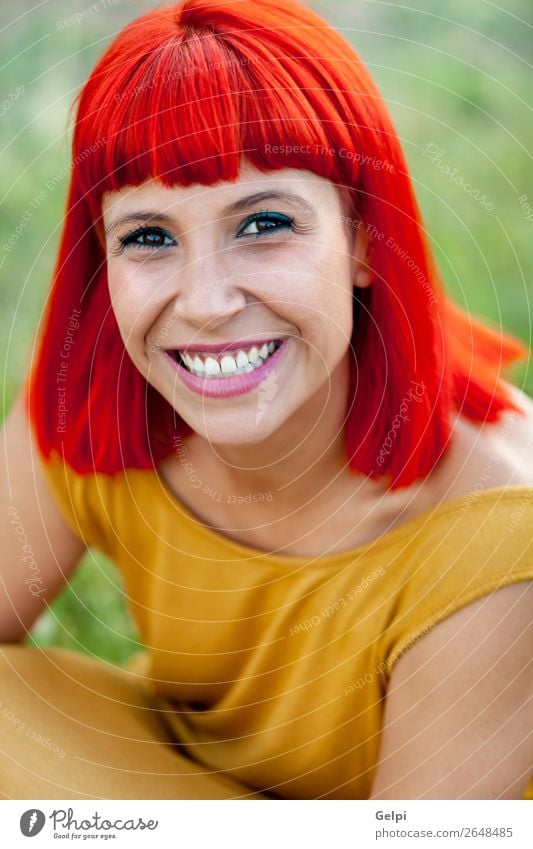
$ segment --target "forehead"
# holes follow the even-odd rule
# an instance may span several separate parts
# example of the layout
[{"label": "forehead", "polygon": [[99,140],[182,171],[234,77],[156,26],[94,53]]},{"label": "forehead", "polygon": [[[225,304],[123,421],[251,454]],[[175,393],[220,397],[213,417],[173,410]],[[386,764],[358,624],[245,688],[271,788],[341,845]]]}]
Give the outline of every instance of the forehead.
[{"label": "forehead", "polygon": [[168,187],[157,180],[149,180],[137,186],[125,186],[119,190],[105,193],[102,197],[102,212],[105,219],[148,206],[164,213],[181,208],[217,211],[239,200],[244,196],[269,191],[298,195],[310,205],[319,208],[338,202],[338,194],[334,183],[310,171],[302,169],[289,168],[266,172],[259,170],[249,162],[243,161],[238,178],[232,181],[221,181],[212,185],[194,184],[185,187],[180,185]]}]

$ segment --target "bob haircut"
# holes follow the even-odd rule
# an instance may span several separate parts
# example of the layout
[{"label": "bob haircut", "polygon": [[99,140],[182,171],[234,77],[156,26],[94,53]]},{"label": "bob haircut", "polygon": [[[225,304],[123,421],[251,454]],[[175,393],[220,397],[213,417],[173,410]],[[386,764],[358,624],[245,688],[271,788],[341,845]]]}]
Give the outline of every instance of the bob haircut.
[{"label": "bob haircut", "polygon": [[[455,410],[475,421],[496,421],[503,410],[519,412],[498,376],[507,363],[527,357],[530,350],[516,338],[502,334],[462,311],[446,294],[432,257],[399,140],[380,94],[354,49],[322,18],[294,0],[275,5],[268,0],[189,0],[150,12],[125,27],[107,49],[76,98],[72,169],[61,241],[38,348],[26,386],[25,401],[44,457],[56,450],[77,472],[114,474],[128,467],[151,468],[173,451],[173,438],[192,434],[190,427],[136,369],[126,352],[110,303],[101,228],[101,194],[155,178],[166,186],[206,185],[238,179],[241,156],[265,172],[288,167],[306,169],[333,182],[346,200],[346,226],[364,227],[371,238],[368,266],[374,276],[370,287],[354,290],[350,391],[345,423],[345,448],[350,469],[368,476],[390,476],[390,488],[405,486],[430,472],[450,444],[451,415]],[[58,426],[58,374],[63,374],[63,400],[69,416]]]}]

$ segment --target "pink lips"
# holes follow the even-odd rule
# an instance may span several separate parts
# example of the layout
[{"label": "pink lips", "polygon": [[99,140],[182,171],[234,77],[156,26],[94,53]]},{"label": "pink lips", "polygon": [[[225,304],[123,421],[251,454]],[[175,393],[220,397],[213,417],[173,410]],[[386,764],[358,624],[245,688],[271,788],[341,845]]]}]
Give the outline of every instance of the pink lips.
[{"label": "pink lips", "polygon": [[193,391],[205,397],[218,398],[227,398],[242,395],[253,390],[266,379],[266,378],[281,361],[285,354],[288,340],[284,339],[279,348],[268,358],[264,364],[250,372],[238,375],[221,378],[213,377],[200,377],[187,370],[167,351],[165,354],[177,370],[179,376],[185,385]]}]

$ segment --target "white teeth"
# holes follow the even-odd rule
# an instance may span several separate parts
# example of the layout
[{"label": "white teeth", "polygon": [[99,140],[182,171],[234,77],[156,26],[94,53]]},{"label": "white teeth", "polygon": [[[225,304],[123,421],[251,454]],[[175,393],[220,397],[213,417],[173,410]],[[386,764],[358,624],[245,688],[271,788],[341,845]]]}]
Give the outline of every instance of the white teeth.
[{"label": "white teeth", "polygon": [[205,361],[200,354],[193,357],[184,352],[180,355],[190,371],[201,376],[216,377],[250,372],[261,366],[266,359],[277,349],[274,341],[263,345],[258,349],[255,345],[247,351],[239,350],[235,356],[226,353],[221,357],[220,362],[213,356],[205,355]]},{"label": "white teeth", "polygon": [[212,376],[219,375],[221,371],[220,365],[215,359],[211,357],[207,357],[205,361],[205,374],[208,376]]},{"label": "white teeth", "polygon": [[222,358],[220,365],[221,372],[224,374],[231,374],[237,371],[238,366],[232,356],[227,355]]}]

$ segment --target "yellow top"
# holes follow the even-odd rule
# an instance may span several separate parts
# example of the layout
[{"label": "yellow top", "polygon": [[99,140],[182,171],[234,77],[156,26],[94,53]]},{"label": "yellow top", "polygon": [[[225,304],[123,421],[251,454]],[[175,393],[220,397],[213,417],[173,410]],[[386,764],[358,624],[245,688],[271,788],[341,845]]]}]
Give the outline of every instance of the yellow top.
[{"label": "yellow top", "polygon": [[[158,706],[164,709],[175,736],[194,759],[255,787],[270,790],[282,798],[369,798],[377,763],[383,717],[383,700],[393,665],[402,652],[440,620],[495,588],[533,578],[533,487],[522,485],[485,489],[449,500],[356,549],[317,558],[261,552],[231,539],[203,524],[180,502],[154,470],[127,470],[114,476],[77,474],[57,456],[44,467],[53,491],[71,529],[89,545],[98,547],[116,563],[124,579],[126,599],[147,650],[148,685]],[[533,775],[524,798],[533,799]]]}]

